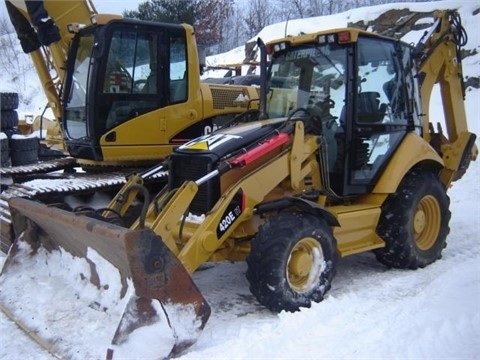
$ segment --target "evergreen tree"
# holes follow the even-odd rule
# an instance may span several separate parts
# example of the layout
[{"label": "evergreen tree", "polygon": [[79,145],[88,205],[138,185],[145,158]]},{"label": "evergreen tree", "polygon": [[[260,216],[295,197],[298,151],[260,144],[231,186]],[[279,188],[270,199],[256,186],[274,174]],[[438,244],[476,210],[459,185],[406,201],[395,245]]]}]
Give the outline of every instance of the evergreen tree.
[{"label": "evergreen tree", "polygon": [[233,15],[233,10],[234,0],[150,0],[142,3],[138,6],[138,10],[125,11],[122,16],[126,17],[154,21],[173,23],[186,23],[195,26],[197,43],[207,45],[217,44],[223,40],[222,34],[228,18]]},{"label": "evergreen tree", "polygon": [[194,23],[198,5],[197,6],[198,0],[149,0],[139,4],[138,10],[125,11],[123,14],[124,17],[134,18],[153,21],[175,23],[186,23],[192,25]]}]

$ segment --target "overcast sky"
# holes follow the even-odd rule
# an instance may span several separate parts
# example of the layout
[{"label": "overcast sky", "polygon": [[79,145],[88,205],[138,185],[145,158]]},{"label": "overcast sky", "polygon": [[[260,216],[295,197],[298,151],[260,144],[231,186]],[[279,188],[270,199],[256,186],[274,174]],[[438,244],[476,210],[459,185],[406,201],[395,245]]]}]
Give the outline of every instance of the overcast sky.
[{"label": "overcast sky", "polygon": [[139,4],[146,1],[146,0],[106,0],[93,0],[93,3],[99,13],[106,13],[121,14],[125,10],[136,10]]},{"label": "overcast sky", "polygon": [[[121,14],[125,10],[135,10],[138,8],[138,4],[147,0],[92,0],[97,12],[102,13]],[[0,0],[0,18],[8,18],[8,14],[7,14],[4,0]]]}]

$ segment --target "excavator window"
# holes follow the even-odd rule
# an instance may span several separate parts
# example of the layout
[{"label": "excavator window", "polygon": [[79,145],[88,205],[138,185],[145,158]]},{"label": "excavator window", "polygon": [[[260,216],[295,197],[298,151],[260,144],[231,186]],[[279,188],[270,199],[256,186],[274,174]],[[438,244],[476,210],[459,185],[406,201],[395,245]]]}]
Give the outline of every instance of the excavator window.
[{"label": "excavator window", "polygon": [[75,60],[73,66],[71,79],[69,81],[70,86],[64,95],[64,100],[66,104],[65,109],[64,116],[66,120],[66,130],[69,137],[74,139],[78,139],[87,136],[87,113],[86,109],[88,81],[90,70],[91,57],[94,41],[94,33],[90,32],[76,39],[73,47],[76,52]]},{"label": "excavator window", "polygon": [[119,28],[113,32],[109,48],[103,86],[104,102],[100,105],[104,113],[100,117],[106,117],[106,130],[110,129],[143,113],[153,110],[159,106],[157,94],[158,90],[158,36],[151,31],[133,28]]},{"label": "excavator window", "polygon": [[134,117],[163,106],[186,101],[187,97],[187,60],[186,43],[184,34],[159,34],[149,31],[143,31],[136,29],[118,29],[113,35],[109,51],[105,76],[104,92],[108,114],[106,124],[106,130],[110,129]]},{"label": "excavator window", "polygon": [[[157,62],[155,49],[156,45],[156,35],[149,33],[140,33],[134,30],[126,31],[119,30],[114,32],[111,42],[107,60],[107,65],[104,82],[104,93],[156,93],[156,66]],[[150,78],[151,88],[144,88],[148,78]]]},{"label": "excavator window", "polygon": [[170,61],[169,84],[169,99],[170,103],[175,103],[187,101],[187,69],[188,71],[187,62],[187,58],[185,38],[183,37],[174,37],[172,36],[170,40]]}]

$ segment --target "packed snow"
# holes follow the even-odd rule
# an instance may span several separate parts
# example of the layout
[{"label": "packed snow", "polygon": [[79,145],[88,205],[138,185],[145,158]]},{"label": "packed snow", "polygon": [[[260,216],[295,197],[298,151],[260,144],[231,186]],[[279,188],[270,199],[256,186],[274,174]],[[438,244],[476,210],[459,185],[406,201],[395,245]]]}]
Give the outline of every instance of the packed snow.
[{"label": "packed snow", "polygon": [[[193,279],[212,308],[212,314],[198,341],[178,358],[183,359],[388,359],[478,359],[480,354],[480,159],[471,164],[465,176],[449,189],[452,215],[448,243],[441,259],[426,268],[417,270],[391,270],[379,263],[371,252],[340,259],[332,287],[323,301],[299,312],[274,314],[261,306],[250,293],[245,275],[246,264],[242,262],[208,264],[192,275]],[[266,27],[259,35],[265,41],[284,35],[345,26],[348,21],[371,20],[390,8],[409,8],[416,11],[430,11],[436,9],[458,9],[470,40],[465,48],[478,51],[462,63],[466,76],[480,76],[480,36],[478,30],[478,1],[448,1],[385,5],[357,9],[332,16],[291,21]],[[26,359],[54,359],[0,311],[0,360]],[[87,354],[84,358],[103,358],[97,352],[99,326],[106,325],[103,319],[83,318],[84,314],[71,310],[71,324],[80,344],[89,344],[72,358],[80,358],[78,354]],[[466,109],[471,131],[480,134],[480,90],[470,88],[466,94]],[[56,317],[55,307],[75,302],[68,297],[72,294],[58,297],[37,309],[39,316]],[[242,47],[209,59],[213,63],[228,63],[241,61],[244,56]],[[431,102],[431,119],[443,118],[440,95],[436,91]],[[38,300],[42,298],[42,285],[33,284],[22,292]],[[160,333],[157,337],[145,336],[137,346],[149,347],[160,339]],[[403,38],[409,42],[415,42],[423,32],[411,32]],[[40,274],[43,264],[31,263],[32,274]],[[0,73],[0,91],[9,91]],[[125,358],[139,359],[138,353],[133,353]],[[8,293],[10,288],[3,286],[1,292]],[[55,271],[69,273],[64,269],[49,269]],[[33,107],[22,111],[36,111]],[[29,326],[29,319],[23,319]],[[20,303],[19,307],[29,305]]]}]

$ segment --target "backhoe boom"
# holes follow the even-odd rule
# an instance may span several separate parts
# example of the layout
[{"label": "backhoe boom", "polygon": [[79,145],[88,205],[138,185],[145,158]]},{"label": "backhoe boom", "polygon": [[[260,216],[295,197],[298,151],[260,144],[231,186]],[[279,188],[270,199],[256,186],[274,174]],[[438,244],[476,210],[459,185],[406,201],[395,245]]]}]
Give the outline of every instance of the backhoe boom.
[{"label": "backhoe boom", "polygon": [[[461,20],[458,13],[454,11],[438,11],[434,13],[435,22],[430,31],[426,33],[415,49],[414,55],[418,58],[419,76],[421,80],[421,92],[422,106],[424,110],[423,131],[425,139],[435,145],[438,152],[443,155],[445,166],[441,176],[443,183],[447,186],[453,181],[458,180],[464,173],[470,160],[475,160],[479,152],[475,143],[476,136],[468,131],[467,121],[464,103],[465,89],[461,59],[461,47],[467,43],[467,35],[461,24]],[[447,132],[444,134],[440,126],[436,133],[432,122],[440,119],[430,119],[430,101],[434,85],[438,83],[440,87],[446,128]]]}]

